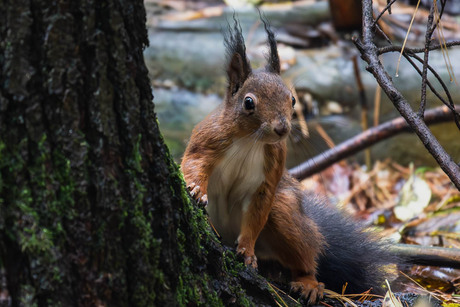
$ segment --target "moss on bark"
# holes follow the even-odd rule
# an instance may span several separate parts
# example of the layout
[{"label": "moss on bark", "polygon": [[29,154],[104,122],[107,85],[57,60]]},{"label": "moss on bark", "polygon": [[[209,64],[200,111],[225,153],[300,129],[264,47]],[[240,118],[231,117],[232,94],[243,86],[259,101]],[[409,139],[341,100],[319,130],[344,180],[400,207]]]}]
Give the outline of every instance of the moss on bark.
[{"label": "moss on bark", "polygon": [[180,170],[171,158],[159,131],[142,51],[148,45],[143,1],[107,0],[101,1],[83,0],[52,2],[41,0],[20,0],[15,2],[0,0],[0,14],[6,21],[0,25],[0,268],[5,270],[8,290],[14,306],[106,306],[237,305],[267,305],[275,303],[264,281],[237,261],[232,252],[220,244],[210,229],[205,215],[189,199]]}]

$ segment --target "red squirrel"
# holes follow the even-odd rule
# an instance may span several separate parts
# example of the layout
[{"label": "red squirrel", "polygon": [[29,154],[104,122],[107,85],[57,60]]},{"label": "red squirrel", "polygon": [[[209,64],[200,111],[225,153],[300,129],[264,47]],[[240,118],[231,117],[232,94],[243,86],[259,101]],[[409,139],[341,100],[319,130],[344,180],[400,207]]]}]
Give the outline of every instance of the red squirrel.
[{"label": "red squirrel", "polygon": [[373,240],[348,218],[331,206],[326,205],[316,197],[303,191],[301,184],[289,175],[285,167],[287,146],[286,139],[291,130],[291,123],[296,100],[292,92],[283,82],[280,76],[280,64],[275,37],[267,21],[261,16],[268,38],[267,66],[253,71],[248,58],[240,25],[234,16],[234,27],[229,26],[224,36],[227,55],[227,67],[228,85],[224,102],[195,127],[183,157],[181,165],[185,180],[194,198],[199,202],[206,203],[210,220],[222,238],[224,244],[231,245],[237,240],[237,253],[243,256],[245,264],[257,268],[257,259],[277,260],[285,267],[291,270],[293,281],[290,286],[312,302],[322,298],[325,286],[340,291],[343,284],[348,283],[351,290],[364,291],[380,282],[380,264],[385,262],[381,256],[384,252],[382,246]]}]

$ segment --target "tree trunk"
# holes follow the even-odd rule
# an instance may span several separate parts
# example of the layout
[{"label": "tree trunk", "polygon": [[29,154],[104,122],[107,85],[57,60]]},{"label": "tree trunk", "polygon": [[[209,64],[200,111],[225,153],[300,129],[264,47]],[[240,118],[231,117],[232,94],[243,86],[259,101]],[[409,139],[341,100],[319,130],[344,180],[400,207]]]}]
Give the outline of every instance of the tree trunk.
[{"label": "tree trunk", "polygon": [[16,1],[0,0],[0,97],[0,269],[6,277],[7,289],[0,289],[1,294],[7,293],[12,306],[144,306],[248,304],[252,302],[260,305],[275,304],[265,282],[235,260],[233,254],[220,245],[211,231],[201,210],[197,210],[189,200],[180,172],[170,157],[158,129],[150,86],[142,52],[148,43],[143,2],[122,0],[76,0],[68,1],[20,0]]}]

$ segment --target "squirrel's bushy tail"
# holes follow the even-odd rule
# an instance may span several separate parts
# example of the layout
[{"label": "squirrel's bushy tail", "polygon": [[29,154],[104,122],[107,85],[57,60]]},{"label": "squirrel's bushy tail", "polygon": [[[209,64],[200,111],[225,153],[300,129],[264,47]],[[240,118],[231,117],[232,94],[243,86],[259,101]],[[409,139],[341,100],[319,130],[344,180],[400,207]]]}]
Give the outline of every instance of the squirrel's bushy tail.
[{"label": "squirrel's bushy tail", "polygon": [[304,208],[306,215],[313,219],[318,225],[328,244],[323,255],[319,257],[317,276],[318,280],[324,283],[327,289],[341,293],[343,285],[347,284],[346,293],[358,294],[372,288],[374,292],[382,292],[381,286],[388,275],[385,271],[384,265],[399,262],[396,256],[389,252],[388,244],[375,238],[371,232],[366,232],[359,222],[355,221],[350,217],[333,206],[329,205],[322,201],[316,196],[307,194],[304,203]]}]

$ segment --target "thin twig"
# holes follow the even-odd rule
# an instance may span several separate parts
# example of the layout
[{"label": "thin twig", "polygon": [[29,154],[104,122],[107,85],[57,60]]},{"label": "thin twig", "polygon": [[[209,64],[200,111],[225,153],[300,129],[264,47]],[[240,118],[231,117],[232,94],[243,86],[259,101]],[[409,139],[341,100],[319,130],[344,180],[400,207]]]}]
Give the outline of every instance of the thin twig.
[{"label": "thin twig", "polygon": [[[427,84],[432,91],[438,99],[446,105],[448,106],[449,104],[437,91],[434,87],[429,80],[427,80]],[[417,65],[411,58],[409,55],[405,54],[404,55],[404,56],[406,59],[412,66],[417,72],[421,77],[423,77],[423,73]],[[418,60],[422,63],[423,63],[423,60],[422,59],[417,57]],[[429,65],[428,65],[428,69],[434,69]]]},{"label": "thin twig", "polygon": [[[435,87],[430,86],[430,88],[435,95],[447,106],[450,108],[454,115],[454,120],[459,130],[460,130],[460,113],[457,111],[455,111],[453,100],[449,91],[445,83],[440,76],[436,71],[431,65],[427,64],[427,68],[433,74],[440,84],[445,92],[448,99],[447,103],[434,88]],[[409,57],[411,57],[423,64],[423,59],[416,55],[416,53],[423,52],[424,48],[418,49],[412,49],[406,48],[403,53],[405,57],[408,61],[421,76],[422,73],[416,64],[411,61]],[[400,46],[389,46],[380,49],[379,48],[379,54],[389,52],[400,52],[401,48]],[[434,46],[430,46],[430,50],[442,48],[442,45],[438,45]],[[451,46],[460,45],[459,41],[455,42],[451,42]],[[384,49],[386,49],[382,52],[380,52]]]},{"label": "thin twig", "polygon": [[[438,92],[428,83],[429,86],[432,91],[438,98],[442,102],[451,110],[454,116],[454,121],[460,131],[460,113],[459,111],[455,109],[454,103],[451,95],[445,83],[437,72],[428,63],[428,68],[438,81],[442,87],[448,99],[447,103]],[[415,68],[417,72],[421,73],[419,69],[410,59],[406,57],[411,65]],[[421,63],[423,63],[423,60],[419,57],[417,55],[413,54],[411,56]]]},{"label": "thin twig", "polygon": [[383,36],[386,41],[391,45],[392,45],[392,42],[385,32],[384,32],[378,23],[377,23],[375,28],[378,33]]},{"label": "thin twig", "polygon": [[[337,145],[337,146],[322,153],[312,158],[289,170],[290,174],[299,179],[304,179],[327,168],[333,164],[354,154],[365,148],[403,132],[411,132],[412,130],[404,118],[399,117],[397,118],[365,131],[346,141]],[[425,123],[432,124],[450,121],[453,115],[447,107],[443,106],[429,110],[425,114]],[[456,106],[456,110],[460,111],[460,106]]]},{"label": "thin twig", "polygon": [[372,26],[374,22],[373,13],[372,0],[362,0],[363,6],[363,19],[362,40],[354,38],[353,41],[360,52],[362,59],[368,63],[367,70],[372,73],[386,94],[390,99],[397,110],[404,118],[417,135],[421,141],[443,170],[458,189],[460,191],[460,167],[445,150],[438,141],[424,122],[422,117],[418,116],[412,109],[409,103],[394,85],[392,80],[381,63],[378,59],[378,50],[374,42],[374,30]]},{"label": "thin twig", "polygon": [[386,6],[377,17],[374,22],[372,26],[372,27],[376,27],[375,26],[379,20],[387,10],[388,10],[391,15],[391,7],[394,2],[396,2],[396,0],[391,0],[389,3],[388,1]]},{"label": "thin twig", "polygon": [[436,27],[436,22],[433,26],[434,14],[434,8],[436,4],[436,1],[434,1],[430,9],[430,12],[428,17],[427,28],[425,38],[425,44],[424,57],[422,73],[421,97],[419,110],[418,115],[422,118],[425,111],[426,105],[426,88],[428,80],[427,78],[429,54],[429,47],[431,40],[432,35]]},{"label": "thin twig", "polygon": [[[440,49],[444,47],[448,47],[447,48],[460,45],[460,41],[450,41],[452,42],[448,42],[444,45],[442,44],[430,43],[428,47],[429,51]],[[378,51],[378,55],[379,55],[390,52],[401,52],[402,48],[402,46],[392,45],[391,46],[387,46],[379,48]],[[421,53],[425,51],[425,47],[421,48],[412,48],[406,47],[403,52],[415,54],[417,53]]]}]

